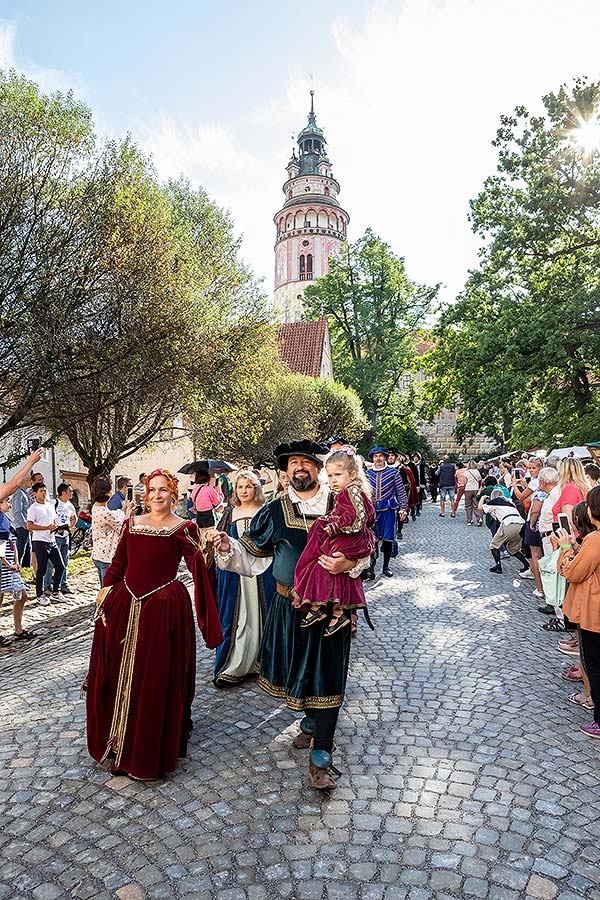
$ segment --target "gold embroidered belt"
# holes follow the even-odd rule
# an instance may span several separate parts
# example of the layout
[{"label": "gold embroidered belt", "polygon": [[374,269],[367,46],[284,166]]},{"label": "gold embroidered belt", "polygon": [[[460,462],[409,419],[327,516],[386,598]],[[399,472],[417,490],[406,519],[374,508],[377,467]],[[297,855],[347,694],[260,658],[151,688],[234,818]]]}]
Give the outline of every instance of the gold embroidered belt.
[{"label": "gold embroidered belt", "polygon": [[276,581],[276,592],[282,596],[287,599],[294,598],[293,586],[288,586]]}]

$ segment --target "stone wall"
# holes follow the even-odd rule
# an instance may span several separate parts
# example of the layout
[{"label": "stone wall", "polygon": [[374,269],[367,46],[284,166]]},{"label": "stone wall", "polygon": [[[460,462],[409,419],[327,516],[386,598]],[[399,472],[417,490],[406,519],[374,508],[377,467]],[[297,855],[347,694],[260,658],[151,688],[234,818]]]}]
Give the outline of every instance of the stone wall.
[{"label": "stone wall", "polygon": [[432,422],[419,422],[418,430],[427,440],[437,454],[441,454],[445,452],[454,453],[461,453],[465,456],[474,456],[479,458],[492,452],[497,448],[494,441],[482,435],[476,435],[462,443],[455,438],[455,430],[457,418],[455,410],[442,409]]}]

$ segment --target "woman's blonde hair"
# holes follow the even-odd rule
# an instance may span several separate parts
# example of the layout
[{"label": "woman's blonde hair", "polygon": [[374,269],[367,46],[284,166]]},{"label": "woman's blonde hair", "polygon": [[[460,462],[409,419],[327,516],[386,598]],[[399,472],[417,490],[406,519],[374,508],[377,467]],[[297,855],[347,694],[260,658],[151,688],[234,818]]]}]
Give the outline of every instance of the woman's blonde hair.
[{"label": "woman's blonde hair", "polygon": [[327,459],[325,463],[325,469],[331,463],[338,463],[349,472],[353,479],[359,483],[361,488],[368,496],[372,496],[372,491],[370,483],[365,473],[364,467],[362,459],[351,446],[348,445],[332,453]]},{"label": "woman's blonde hair", "polygon": [[567,483],[573,483],[577,486],[585,498],[591,487],[582,464],[580,460],[568,457],[560,461],[559,465],[560,481],[560,490],[562,491]]},{"label": "woman's blonde hair", "polygon": [[234,506],[240,506],[240,502],[237,496],[237,487],[239,480],[243,478],[252,484],[254,488],[254,502],[261,507],[265,502],[265,497],[262,484],[256,474],[252,471],[248,469],[243,469],[237,471],[233,480],[233,492],[231,501]]}]

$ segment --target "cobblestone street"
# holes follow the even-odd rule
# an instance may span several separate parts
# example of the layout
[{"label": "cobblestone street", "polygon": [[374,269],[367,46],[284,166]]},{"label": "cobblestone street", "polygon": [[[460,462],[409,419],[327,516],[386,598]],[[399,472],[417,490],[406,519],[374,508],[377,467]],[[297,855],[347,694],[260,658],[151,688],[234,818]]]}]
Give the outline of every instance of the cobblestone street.
[{"label": "cobblestone street", "polygon": [[0,897],[21,900],[189,897],[223,900],[272,900],[279,897],[311,900],[426,900],[431,897],[559,900],[600,899],[600,747],[577,730],[591,714],[567,701],[570,686],[560,679],[562,667],[573,659],[556,652],[557,636],[543,632],[531,581],[517,581],[517,564],[507,560],[502,577],[489,574],[488,530],[465,527],[464,514],[442,520],[429,502],[416,525],[407,527],[393,578],[368,593],[375,633],[361,621],[353,649],[347,697],[338,728],[336,763],[343,773],[336,790],[322,796],[308,787],[306,752],[290,748],[298,717],[260,691],[255,681],[221,692],[211,683],[212,657],[199,639],[197,688],[190,753],[170,779],[152,784],[112,776],[92,763],[86,752],[84,708],[78,689],[86,670],[91,637],[90,606],[73,608],[36,645],[0,656],[0,856]]}]

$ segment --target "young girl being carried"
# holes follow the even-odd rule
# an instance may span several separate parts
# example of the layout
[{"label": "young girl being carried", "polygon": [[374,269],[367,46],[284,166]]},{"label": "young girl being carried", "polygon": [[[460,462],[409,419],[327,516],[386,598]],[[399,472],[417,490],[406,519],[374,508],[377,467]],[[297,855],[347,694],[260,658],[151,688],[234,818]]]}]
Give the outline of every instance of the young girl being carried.
[{"label": "young girl being carried", "polygon": [[294,586],[295,598],[292,604],[304,613],[300,626],[308,627],[327,618],[329,621],[323,636],[328,637],[350,624],[349,611],[367,607],[361,578],[352,578],[346,573],[334,575],[326,571],[319,563],[319,557],[341,552],[349,559],[359,560],[370,556],[374,551],[374,535],[372,531],[376,519],[375,510],[370,498],[371,490],[363,469],[362,460],[351,447],[344,447],[330,455],[325,464],[330,487],[336,495],[335,507],[331,513],[317,519],[310,530],[306,547],[300,557],[295,570]]}]

